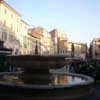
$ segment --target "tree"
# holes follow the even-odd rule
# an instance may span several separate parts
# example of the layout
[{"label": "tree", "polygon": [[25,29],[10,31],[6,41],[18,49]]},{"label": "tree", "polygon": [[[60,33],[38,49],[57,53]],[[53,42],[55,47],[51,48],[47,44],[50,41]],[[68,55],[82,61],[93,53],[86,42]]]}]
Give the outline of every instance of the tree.
[{"label": "tree", "polygon": [[57,52],[59,55],[59,45],[60,41],[59,37],[57,37]]},{"label": "tree", "polygon": [[75,47],[74,49],[74,43],[72,43],[71,48],[71,57],[74,57],[74,51]]},{"label": "tree", "polygon": [[36,41],[35,51],[35,55],[38,55],[38,51],[37,40]]}]

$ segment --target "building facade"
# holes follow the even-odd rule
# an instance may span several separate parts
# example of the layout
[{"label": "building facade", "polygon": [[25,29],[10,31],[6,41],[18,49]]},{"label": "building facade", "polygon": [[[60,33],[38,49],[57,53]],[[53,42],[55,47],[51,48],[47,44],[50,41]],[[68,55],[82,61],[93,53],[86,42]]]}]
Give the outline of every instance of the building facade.
[{"label": "building facade", "polygon": [[[8,48],[11,48],[13,51],[13,55],[24,54],[31,54],[48,55],[61,55],[75,57],[81,57],[85,58],[86,57],[87,49],[87,45],[85,44],[72,42],[68,42],[66,34],[63,30],[57,29],[53,29],[53,30],[49,32],[45,29],[42,27],[29,28],[29,26],[25,20],[23,20],[21,14],[18,12],[8,4],[4,1],[2,1],[0,0],[1,1],[0,4],[0,40],[2,40],[5,42],[5,46]],[[97,57],[98,56],[99,58],[99,44],[98,39],[94,40],[93,40],[91,44],[91,50],[93,58]]]},{"label": "building facade", "polygon": [[35,43],[34,48],[34,52],[35,54],[36,44],[38,49],[38,54],[43,55],[50,55],[54,54],[53,50],[54,52],[53,48],[53,44],[51,39],[51,35],[49,34],[47,30],[41,27],[37,27],[35,28],[29,29],[28,33],[32,38],[34,41],[34,45]]},{"label": "building facade", "polygon": [[67,51],[67,40],[66,33],[63,31],[59,29],[54,29],[48,33],[52,34],[51,35],[52,41],[53,41],[54,53],[56,55],[66,55]]},{"label": "building facade", "polygon": [[67,56],[72,57],[76,57],[80,58],[85,59],[87,55],[87,44],[80,43],[76,42],[68,42],[67,49]]},{"label": "building facade", "polygon": [[37,51],[40,56],[41,52],[41,42],[42,34],[35,28],[29,28],[28,31],[28,39],[29,37],[28,41],[28,45],[30,49],[29,52],[29,54],[36,54],[36,49],[37,47]]},{"label": "building facade", "polygon": [[[28,25],[24,20],[23,22],[22,17],[20,13],[18,12],[4,1],[2,1],[0,5],[0,26],[1,30],[0,33],[1,31],[1,36],[0,38],[5,40],[5,44],[8,48],[12,48],[13,50],[13,54],[17,54],[18,51],[19,53],[23,54],[27,53],[27,49],[26,51],[24,47],[25,42],[23,41],[25,41],[24,37],[26,37],[27,33]],[[13,46],[14,45],[17,47],[13,47],[12,44],[13,42]],[[9,40],[11,41],[8,41]],[[17,41],[14,41],[15,40]]]},{"label": "building facade", "polygon": [[95,40],[94,38],[90,44],[90,57],[94,59],[100,59],[100,38],[95,38]]}]

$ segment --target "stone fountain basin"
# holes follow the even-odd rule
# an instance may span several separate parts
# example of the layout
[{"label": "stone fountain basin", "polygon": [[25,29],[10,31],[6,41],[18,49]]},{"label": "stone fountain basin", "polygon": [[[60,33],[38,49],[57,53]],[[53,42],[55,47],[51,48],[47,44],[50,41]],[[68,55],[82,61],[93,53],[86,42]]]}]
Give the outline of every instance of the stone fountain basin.
[{"label": "stone fountain basin", "polygon": [[[12,99],[16,100],[17,97],[17,100],[46,100],[72,100],[76,99],[78,100],[78,99],[87,97],[92,92],[93,88],[93,86],[94,80],[90,77],[83,75],[78,74],[64,73],[52,73],[50,74],[59,75],[57,74],[62,75],[66,75],[74,77],[78,77],[83,79],[86,80],[78,83],[73,84],[59,85],[52,85],[30,84],[19,83],[7,82],[1,80],[0,82],[0,98],[4,98],[5,99],[10,98],[8,100],[12,100],[10,99],[14,98]],[[0,80],[5,75],[19,75],[22,73],[20,72],[2,72],[4,73],[0,73]]]},{"label": "stone fountain basin", "polygon": [[[29,76],[25,79],[31,78],[29,79],[34,81],[34,80],[38,83],[40,80],[41,84],[35,84],[21,83],[0,81],[0,97],[4,98],[6,100],[9,98],[16,100],[17,97],[17,100],[74,100],[74,99],[78,100],[78,98],[84,98],[88,96],[93,88],[93,84],[94,80],[90,77],[82,75],[77,74],[61,73],[50,73],[49,70],[51,66],[53,66],[60,67],[57,65],[63,66],[67,64],[67,61],[66,61],[64,56],[47,56],[23,55],[19,55],[17,56],[7,56],[6,59],[8,64],[17,68],[17,67],[24,68],[24,74],[26,75],[28,74]],[[76,82],[75,84],[56,84],[58,85],[52,84],[48,84],[46,83],[50,82],[52,74],[55,75],[69,75],[69,76],[81,78],[85,80],[86,81],[78,82],[80,83]],[[23,73],[15,72],[17,73],[6,72],[8,73],[0,73],[1,80],[4,75],[14,75],[18,74],[19,76]],[[24,75],[23,76],[24,78]],[[8,100],[11,100],[9,99]]]},{"label": "stone fountain basin", "polygon": [[39,70],[39,69],[44,70],[48,70],[48,68],[50,68],[52,66],[61,65],[61,67],[65,65],[66,65],[67,60],[66,62],[65,60],[65,56],[48,56],[34,55],[16,55],[12,56],[6,56],[6,61],[11,65],[17,67],[25,68],[26,69]]}]

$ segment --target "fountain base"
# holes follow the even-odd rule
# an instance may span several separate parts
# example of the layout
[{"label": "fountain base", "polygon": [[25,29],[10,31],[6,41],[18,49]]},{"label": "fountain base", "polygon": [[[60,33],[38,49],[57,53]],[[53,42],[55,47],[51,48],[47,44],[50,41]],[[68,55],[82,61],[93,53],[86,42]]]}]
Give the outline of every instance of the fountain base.
[{"label": "fountain base", "polygon": [[[85,100],[82,98],[85,98],[90,95],[90,93],[93,89],[93,79],[87,76],[74,74],[60,73],[53,73],[49,76],[51,80],[50,82],[50,80],[46,83],[45,84],[37,83],[36,84],[33,82],[34,83],[29,83],[25,81],[27,79],[25,75],[23,78],[21,76],[20,78],[21,74],[17,73],[13,73],[7,72],[9,73],[0,73],[0,94],[0,99],[11,100]],[[5,78],[4,79],[5,75],[11,77],[12,79],[11,81],[7,80],[10,78]],[[19,76],[19,79],[17,81],[16,78],[12,78],[12,77],[12,75],[15,76]],[[81,78],[83,80],[79,82],[78,82]],[[77,78],[79,78],[79,79],[77,82]],[[73,83],[69,83],[72,81],[73,81]],[[23,80],[24,77],[25,80]],[[32,80],[34,81],[36,80]]]}]

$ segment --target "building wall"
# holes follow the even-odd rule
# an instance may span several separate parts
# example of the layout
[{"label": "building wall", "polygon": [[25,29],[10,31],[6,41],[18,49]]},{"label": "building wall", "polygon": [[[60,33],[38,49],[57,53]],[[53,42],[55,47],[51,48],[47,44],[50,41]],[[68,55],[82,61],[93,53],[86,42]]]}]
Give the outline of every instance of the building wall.
[{"label": "building wall", "polygon": [[[28,33],[33,39],[34,41],[35,39],[35,44],[36,46],[36,42],[37,40],[38,49],[38,53],[41,55],[49,55],[54,54],[53,50],[54,52],[53,48],[53,44],[51,39],[51,35],[49,34],[47,30],[41,27],[34,27],[36,28],[29,29]],[[33,47],[35,48],[37,46]],[[36,49],[34,49],[34,50],[35,50]]]},{"label": "building wall", "polygon": [[[6,2],[2,2],[0,6],[0,19],[2,23],[15,33],[18,33],[17,32],[17,28],[19,32],[18,24],[21,16],[20,14],[15,12],[15,9],[14,11],[12,7],[11,9],[11,5],[10,7]],[[15,35],[17,34],[13,34]]]},{"label": "building wall", "polygon": [[42,40],[41,41],[42,36],[41,32],[39,32],[41,31],[36,28],[29,28],[28,31],[28,47],[29,49],[30,47],[29,54],[35,54],[36,44],[38,49],[38,54],[41,54],[42,52],[41,48],[42,46],[41,42]]},{"label": "building wall", "polygon": [[29,50],[28,45],[28,41],[27,43],[28,36],[27,31],[28,33],[28,29],[29,27],[27,23],[21,19],[19,24],[20,30],[19,30],[17,38],[19,39],[21,46],[22,50],[22,54],[27,54],[28,52],[28,48]]},{"label": "building wall", "polygon": [[67,56],[67,40],[63,40],[59,41],[59,55],[62,55]]},{"label": "building wall", "polygon": [[[35,55],[33,54],[35,54],[35,50],[36,44],[37,39],[29,35],[28,34],[27,43],[28,43],[27,47],[29,48],[27,54]],[[39,52],[40,52],[39,48],[38,51]]]},{"label": "building wall", "polygon": [[94,38],[90,44],[91,50],[91,57],[95,59],[96,59],[100,58],[100,38],[95,38],[95,40]]},{"label": "building wall", "polygon": [[27,36],[27,34],[28,24],[23,21],[20,14],[14,9],[4,1],[2,1],[2,3],[0,5],[0,22],[2,26],[3,24],[3,30],[1,31],[4,31],[3,34],[6,30],[7,32],[7,36],[8,34],[8,33],[14,37],[15,39],[19,41],[21,47],[20,48],[21,54],[27,53],[27,49],[26,51],[24,50],[25,38],[23,38]]},{"label": "building wall", "polygon": [[49,32],[51,35],[51,37],[53,42],[54,50],[54,54],[57,55],[66,55],[67,51],[67,45],[66,47],[67,43],[65,46],[65,41],[67,41],[66,33],[63,31],[59,29],[55,29]]},{"label": "building wall", "polygon": [[72,42],[68,42],[67,49],[67,56],[71,57],[72,49]]},{"label": "building wall", "polygon": [[51,35],[47,32],[49,31],[44,30],[42,34],[43,34],[43,37],[40,39],[42,40],[41,44],[43,44],[43,54],[45,55],[49,55],[53,54],[53,50],[54,52],[53,47],[53,43],[51,39]]},{"label": "building wall", "polygon": [[[85,44],[80,43],[76,42],[68,42],[67,49],[67,56],[70,56],[71,58],[72,54],[73,53],[74,53],[73,56],[75,57],[79,57],[85,59],[86,57],[87,49],[87,45]],[[72,50],[72,43],[73,45],[74,50]]]}]

